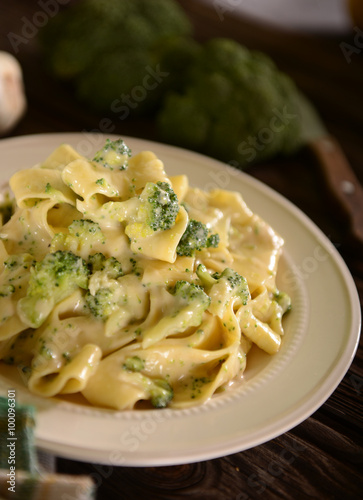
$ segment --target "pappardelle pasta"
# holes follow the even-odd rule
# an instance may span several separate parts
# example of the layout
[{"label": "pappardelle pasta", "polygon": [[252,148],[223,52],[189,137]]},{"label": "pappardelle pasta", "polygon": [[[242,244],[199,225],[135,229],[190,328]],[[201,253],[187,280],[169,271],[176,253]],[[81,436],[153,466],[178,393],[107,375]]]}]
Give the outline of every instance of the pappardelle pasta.
[{"label": "pappardelle pasta", "polygon": [[45,161],[31,168],[16,172],[10,180],[9,198],[6,209],[4,202],[0,215],[0,360],[17,366],[31,393],[45,397],[79,393],[92,405],[119,410],[128,410],[148,406],[152,408],[184,408],[203,403],[241,377],[246,367],[246,358],[252,344],[272,355],[279,350],[283,334],[282,317],[290,307],[290,298],[276,288],[276,272],[284,241],[267,223],[249,209],[239,193],[216,189],[209,192],[190,186],[186,175],[168,177],[161,160],[148,150],[132,155],[123,139],[105,143],[92,160],[88,160],[67,144],[60,145]]}]

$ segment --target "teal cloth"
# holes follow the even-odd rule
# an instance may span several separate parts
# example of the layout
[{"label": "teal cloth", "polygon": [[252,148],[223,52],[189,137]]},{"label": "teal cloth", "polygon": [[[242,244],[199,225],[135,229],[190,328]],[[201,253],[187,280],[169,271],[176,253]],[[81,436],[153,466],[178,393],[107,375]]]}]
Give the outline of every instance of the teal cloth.
[{"label": "teal cloth", "polygon": [[[32,473],[36,473],[37,469],[37,463],[34,432],[35,426],[35,411],[32,406],[15,404],[15,413],[9,413],[8,397],[0,397],[0,469],[9,469],[10,461],[14,456],[16,469],[26,471]],[[15,418],[15,429],[12,421],[9,427],[9,417]]]},{"label": "teal cloth", "polygon": [[[44,452],[37,451],[35,445],[35,428],[36,424],[35,411],[32,406],[15,404],[15,413],[9,413],[9,402],[7,397],[0,397],[0,500],[37,500],[46,498],[48,500],[58,500],[62,498],[71,498],[75,500],[95,500],[96,486],[90,477],[58,474],[54,472],[55,466],[54,457]],[[9,416],[15,419],[15,429],[13,423],[9,426]],[[10,475],[13,457],[15,462],[13,467],[14,475]]]}]

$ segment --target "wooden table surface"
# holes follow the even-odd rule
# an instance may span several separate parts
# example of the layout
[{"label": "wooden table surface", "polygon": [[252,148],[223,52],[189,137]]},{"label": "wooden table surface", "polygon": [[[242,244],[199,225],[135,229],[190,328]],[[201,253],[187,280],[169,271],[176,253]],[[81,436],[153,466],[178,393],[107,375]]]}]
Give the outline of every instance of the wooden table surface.
[{"label": "wooden table surface", "polygon": [[[249,450],[204,462],[165,467],[108,467],[58,458],[58,471],[74,474],[91,474],[98,486],[97,499],[179,499],[184,498],[216,500],[279,499],[357,499],[363,497],[362,396],[363,386],[362,351],[360,346],[351,367],[338,387],[325,403],[305,421],[278,438]],[[236,17],[232,2],[225,2],[230,6],[222,21],[213,8],[192,0],[182,0],[182,4],[193,21],[197,38],[202,41],[219,35],[233,38],[251,48],[262,50],[272,56],[280,68],[292,76],[300,87],[314,102],[331,133],[337,138],[359,179],[363,181],[363,32],[353,28],[344,35],[297,34],[270,29]],[[363,298],[363,249],[356,248],[351,244],[345,220],[337,217],[323,180],[308,152],[303,151],[294,157],[251,167],[248,174],[261,180],[289,199],[304,211],[332,241],[343,257],[353,276],[362,302]],[[27,114],[9,136],[49,132],[98,130],[100,117],[82,108],[64,88],[45,73],[34,35],[29,30],[16,54],[23,67],[28,103]],[[0,12],[0,49],[14,52],[8,37],[9,33],[22,34],[26,21],[32,21],[41,9],[40,2],[24,0],[1,1]],[[139,120],[125,121],[115,120],[115,133],[148,139],[157,139],[154,123]],[[347,49],[352,48],[348,58]]]}]

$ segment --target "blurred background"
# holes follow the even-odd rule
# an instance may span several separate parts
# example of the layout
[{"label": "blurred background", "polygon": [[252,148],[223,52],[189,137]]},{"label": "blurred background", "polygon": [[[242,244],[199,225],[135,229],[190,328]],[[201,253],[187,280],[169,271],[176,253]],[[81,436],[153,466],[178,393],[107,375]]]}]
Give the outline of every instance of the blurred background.
[{"label": "blurred background", "polygon": [[296,31],[302,31],[326,33],[345,33],[352,28],[353,23],[348,0],[238,0],[200,0],[221,9],[233,10],[235,14],[245,18],[249,18],[253,21],[259,21],[279,28]]}]

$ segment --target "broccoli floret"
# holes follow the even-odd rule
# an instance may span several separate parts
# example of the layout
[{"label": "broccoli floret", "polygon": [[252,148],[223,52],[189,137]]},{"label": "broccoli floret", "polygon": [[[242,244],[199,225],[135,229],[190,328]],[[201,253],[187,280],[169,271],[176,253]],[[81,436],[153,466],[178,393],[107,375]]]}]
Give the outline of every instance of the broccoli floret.
[{"label": "broccoli floret", "polygon": [[174,225],[179,209],[178,199],[170,185],[166,182],[157,182],[156,184],[149,182],[151,183],[147,183],[140,197],[141,203],[139,210],[139,217],[144,218],[147,225],[151,227],[153,231],[170,229]]},{"label": "broccoli floret", "polygon": [[68,251],[56,251],[58,252],[48,254],[32,268],[26,295],[18,301],[18,312],[19,316],[24,323],[33,328],[38,328],[46,319],[56,304],[71,294],[78,288],[87,289],[88,283],[89,271],[86,262],[80,257]]},{"label": "broccoli floret", "polygon": [[199,301],[202,307],[209,304],[210,300],[208,296],[205,293],[202,287],[193,283],[183,280],[179,280],[171,290],[172,295],[179,299],[179,304],[184,305],[188,305],[194,301]]},{"label": "broccoli floret", "polygon": [[15,199],[11,196],[9,192],[6,191],[4,194],[0,193],[0,227],[8,222],[13,214],[15,210]]},{"label": "broccoli floret", "polygon": [[[170,37],[189,37],[192,25],[180,5],[174,0],[82,0],[73,4],[52,18],[40,31],[40,39],[47,66],[56,77],[73,83],[78,97],[94,108],[106,112],[121,112],[123,117],[125,112],[147,112],[155,106],[161,96],[161,83],[168,83],[168,78],[171,72],[162,62],[162,57],[154,45],[168,44]],[[116,108],[111,108],[114,101]]]},{"label": "broccoli floret", "polygon": [[89,309],[93,316],[105,320],[115,311],[119,309],[119,304],[117,292],[117,285],[115,282],[113,285],[109,284],[109,286],[100,288],[93,294],[88,291],[86,295],[86,302]]},{"label": "broccoli floret", "polygon": [[213,277],[211,273],[209,273],[205,265],[200,263],[197,267],[196,272],[201,284],[204,288],[208,290],[211,287],[216,283],[216,279]]},{"label": "broccoli floret", "polygon": [[138,372],[142,371],[145,367],[145,361],[143,360],[138,356],[127,357],[123,365],[123,369],[134,372]]},{"label": "broccoli floret", "polygon": [[95,273],[94,272],[103,270],[105,266],[106,258],[104,254],[100,252],[95,253],[89,256],[88,263],[91,274]]},{"label": "broccoli floret", "polygon": [[115,311],[119,309],[123,296],[122,291],[117,280],[119,277],[123,276],[122,265],[116,258],[112,257],[106,258],[103,254],[99,252],[89,257],[89,267],[91,274],[89,282],[89,289],[85,297],[87,305],[94,316],[105,320]]},{"label": "broccoli floret", "polygon": [[199,279],[208,292],[211,302],[209,307],[209,311],[218,316],[223,317],[224,312],[231,299],[238,298],[244,306],[248,302],[250,295],[247,280],[233,269],[229,268],[225,268],[222,273],[214,273],[211,275],[203,264],[199,264],[196,271]]},{"label": "broccoli floret", "polygon": [[209,307],[211,299],[200,286],[183,280],[176,282],[175,286],[169,291],[174,298],[172,304],[165,313],[164,317],[159,321],[157,325],[143,332],[143,339],[142,343],[144,348],[148,347],[158,341],[171,335],[184,331],[190,327],[199,326],[202,321],[204,311]]},{"label": "broccoli floret", "polygon": [[173,398],[174,395],[173,390],[169,383],[162,379],[157,379],[152,381],[152,383],[149,389],[150,397],[151,395],[150,401],[153,407],[158,408],[165,408]]},{"label": "broccoli floret", "polygon": [[134,198],[126,201],[124,205],[122,201],[123,208],[120,207],[119,214],[124,213],[125,220],[127,224],[125,230],[130,239],[135,241],[151,235],[156,231],[163,231],[169,229],[174,225],[179,209],[178,199],[171,186],[166,182],[148,182],[144,188],[138,199]]},{"label": "broccoli floret", "polygon": [[1,284],[0,287],[0,298],[5,297],[7,297],[13,294],[15,291],[16,290],[14,285],[12,284]]},{"label": "broccoli floret", "polygon": [[98,271],[103,271],[108,277],[112,279],[116,279],[122,276],[123,272],[121,263],[113,256],[106,258],[104,254],[99,252],[89,256],[88,262],[90,270],[92,274]]},{"label": "broccoli floret", "polygon": [[196,150],[243,168],[253,163],[268,159],[280,153],[287,154],[296,150],[301,144],[301,121],[299,117],[298,91],[291,79],[277,68],[269,57],[258,52],[252,51],[232,40],[216,38],[203,45],[199,54],[189,71],[187,82],[181,91],[168,93],[163,102],[162,108],[157,118],[158,129],[162,139],[170,143]]},{"label": "broccoli floret", "polygon": [[59,233],[54,236],[51,243],[51,251],[64,250],[70,251],[77,255],[79,255],[87,261],[89,255],[100,247],[105,244],[105,238],[98,223],[87,219],[79,219],[72,222],[68,228],[68,234]]},{"label": "broccoli floret", "polygon": [[283,314],[291,309],[291,299],[289,295],[285,292],[276,291],[274,294],[274,300],[279,304],[282,309],[282,314]]},{"label": "broccoli floret", "polygon": [[113,141],[107,138],[105,145],[94,155],[93,161],[99,163],[106,168],[113,170],[115,169],[122,170],[126,169],[128,165],[128,158],[131,157],[131,151],[122,139],[120,139]]},{"label": "broccoli floret", "polygon": [[177,254],[180,256],[193,256],[195,252],[207,247],[217,247],[219,243],[219,235],[217,234],[208,235],[209,232],[207,226],[202,222],[191,219],[188,223],[187,227],[178,244],[177,249]]}]

